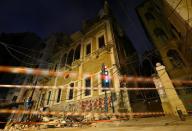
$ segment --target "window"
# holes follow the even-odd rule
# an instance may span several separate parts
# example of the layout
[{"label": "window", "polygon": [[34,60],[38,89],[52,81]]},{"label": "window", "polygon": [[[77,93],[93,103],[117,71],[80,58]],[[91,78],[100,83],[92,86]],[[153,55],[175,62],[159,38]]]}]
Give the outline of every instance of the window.
[{"label": "window", "polygon": [[70,86],[69,93],[68,97],[69,95],[68,100],[72,100],[73,98],[73,92],[74,94],[73,90],[74,91],[73,87],[74,89],[74,83],[71,83]]},{"label": "window", "polygon": [[145,19],[146,17],[147,21],[155,20],[155,18],[151,13],[147,12],[145,14]]},{"label": "window", "polygon": [[183,67],[184,65],[184,63],[176,50],[169,50],[167,53],[167,55],[171,63],[174,67]]},{"label": "window", "polygon": [[61,98],[61,89],[58,89],[57,98],[56,102],[59,103]]},{"label": "window", "polygon": [[91,43],[90,43],[86,45],[86,55],[90,54],[91,52]]},{"label": "window", "polygon": [[163,41],[169,40],[168,39],[168,37],[165,33],[161,28],[155,28],[154,31],[155,36],[158,37]]},{"label": "window", "polygon": [[17,98],[17,96],[15,96],[12,98],[12,102],[16,102]]},{"label": "window", "polygon": [[85,96],[87,96],[91,95],[91,78],[89,77],[85,79]]},{"label": "window", "polygon": [[75,51],[75,55],[74,59],[76,60],[80,59],[80,53],[81,45],[79,44]]},{"label": "window", "polygon": [[56,64],[54,69],[56,72],[58,64]]},{"label": "window", "polygon": [[44,102],[45,94],[42,94],[40,103],[40,107],[41,106],[45,105],[43,104]]},{"label": "window", "polygon": [[74,50],[72,49],[69,53],[67,59],[67,64],[70,65],[72,64],[73,60]]},{"label": "window", "polygon": [[50,90],[48,93],[47,105],[49,105],[50,102],[51,92]]},{"label": "window", "polygon": [[62,59],[61,63],[62,61],[61,65],[64,66],[65,66],[67,61],[66,62],[67,58],[67,54],[64,54],[62,58]]},{"label": "window", "polygon": [[180,39],[181,37],[181,33],[179,32],[178,31],[173,24],[170,23],[172,32],[173,32],[174,38],[175,36],[175,35],[179,37]]},{"label": "window", "polygon": [[99,37],[98,40],[99,48],[103,48],[105,46],[105,42],[104,35],[103,35]]}]

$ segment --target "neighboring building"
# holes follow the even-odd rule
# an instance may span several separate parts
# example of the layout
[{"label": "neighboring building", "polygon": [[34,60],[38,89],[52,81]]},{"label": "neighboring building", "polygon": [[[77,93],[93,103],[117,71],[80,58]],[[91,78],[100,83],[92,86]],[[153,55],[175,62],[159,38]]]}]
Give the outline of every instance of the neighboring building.
[{"label": "neighboring building", "polygon": [[[1,46],[4,48],[1,48],[1,52],[3,52],[4,56],[5,57],[1,59],[5,62],[0,63],[1,65],[10,66],[22,66],[34,68],[38,62],[38,58],[40,53],[39,51],[43,48],[44,44],[41,39],[42,38],[38,37],[35,33],[26,32],[22,32],[24,33],[4,33],[0,34],[0,38]],[[1,75],[0,81],[3,83],[8,84],[12,84],[16,85],[25,84],[28,78],[32,76],[30,76],[17,74],[10,74],[9,73]],[[15,102],[18,100],[20,89],[16,88],[12,87],[14,88],[6,89],[8,93],[5,93],[6,97],[3,99],[6,99],[7,103],[9,101],[10,103]]]},{"label": "neighboring building", "polygon": [[[168,72],[171,77],[172,78],[189,79],[192,77],[188,75],[192,73],[187,73],[185,72],[190,72],[192,71],[190,66],[192,62],[188,59],[192,58],[188,56],[188,58],[185,53],[181,48],[186,48],[190,49],[191,46],[186,42],[184,38],[186,38],[185,36],[186,32],[181,33],[179,34],[180,31],[177,31],[175,27],[172,25],[180,21],[180,19],[179,18],[175,18],[174,22],[170,23],[169,19],[171,19],[170,18],[173,14],[169,16],[168,20],[166,15],[164,14],[171,14],[166,12],[165,13],[167,5],[162,2],[164,1],[158,0],[149,0],[147,1],[146,1],[137,8],[137,11],[140,18],[142,22],[147,34],[149,38],[153,44],[156,51],[157,50],[158,51],[160,55],[164,65],[165,65]],[[183,25],[183,30],[187,27]],[[187,35],[189,35],[187,39],[189,39],[190,34]],[[192,52],[188,52],[189,55]],[[172,10],[173,12],[173,9],[169,9]]]},{"label": "neighboring building", "polygon": [[[43,48],[44,48],[44,44],[42,41],[36,34],[28,32],[23,32],[25,33],[4,33],[0,34],[0,43],[2,47],[1,49],[0,47],[0,51],[3,54],[1,60],[0,65],[11,66],[20,66],[24,67],[35,68],[38,63],[39,63],[37,58],[39,57],[40,53],[39,51]],[[23,106],[24,104],[24,99],[20,97],[20,92],[27,89],[25,89],[17,88],[13,86],[12,88],[1,88],[0,91],[0,101],[1,103],[0,108],[7,109],[15,109]],[[20,74],[15,74],[3,73],[0,78],[0,82],[4,84],[22,85],[26,85],[31,83],[31,81],[33,78],[33,76],[26,75]],[[13,118],[14,114],[10,115],[11,114],[1,114],[0,120],[4,122],[5,122]],[[1,123],[0,128],[5,126],[6,125]]]},{"label": "neighboring building", "polygon": [[170,24],[171,29],[176,36],[178,36],[181,41],[178,46],[178,48],[188,63],[189,67],[190,66],[192,65],[192,42],[191,44],[192,38],[192,17],[192,1],[190,0],[181,0],[183,1],[177,0],[164,0],[164,9],[166,17],[167,17]]},{"label": "neighboring building", "polygon": [[[139,16],[148,37],[153,44],[154,50],[145,55],[147,59],[145,59],[145,63],[143,63],[145,67],[151,68],[152,72],[154,72],[155,63],[158,61],[162,61],[165,66],[168,73],[171,79],[178,79],[191,80],[192,76],[191,58],[191,50],[190,52],[191,44],[189,42],[191,38],[190,35],[191,34],[189,28],[191,29],[191,21],[185,22],[186,18],[187,11],[184,5],[184,0],[180,7],[179,3],[180,0],[173,1],[173,0],[147,0],[137,7],[137,12]],[[178,93],[183,100],[188,110],[191,110],[192,103],[189,103],[189,98],[190,100],[192,96],[192,92],[189,88],[184,90],[179,90]],[[156,53],[157,58],[155,61],[151,59]],[[181,9],[183,12],[178,13]],[[176,8],[177,3],[179,6]],[[150,75],[149,71],[147,75]],[[188,6],[191,8],[191,5]]]}]

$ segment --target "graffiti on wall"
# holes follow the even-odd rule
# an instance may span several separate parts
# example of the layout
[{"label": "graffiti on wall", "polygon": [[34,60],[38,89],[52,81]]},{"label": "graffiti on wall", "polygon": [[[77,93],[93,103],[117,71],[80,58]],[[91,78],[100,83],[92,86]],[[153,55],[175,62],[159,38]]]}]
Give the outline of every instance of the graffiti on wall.
[{"label": "graffiti on wall", "polygon": [[[70,103],[66,103],[64,107],[64,112],[104,112],[105,108],[105,104],[104,100],[105,102],[104,96],[103,98],[99,98],[91,99],[83,100],[76,102]],[[112,108],[111,107],[111,97],[109,96],[107,100],[108,104],[108,109]]]},{"label": "graffiti on wall", "polygon": [[[81,111],[84,112],[91,112],[89,111],[98,112],[104,112],[105,106],[105,101],[104,103],[105,99],[103,98],[97,98],[95,99],[85,100],[80,102],[81,107]],[[111,107],[111,97],[108,97],[107,102],[108,100],[108,109],[112,108]]]},{"label": "graffiti on wall", "polygon": [[69,103],[65,105],[64,108],[64,112],[78,112],[79,110],[79,104],[77,103]]}]

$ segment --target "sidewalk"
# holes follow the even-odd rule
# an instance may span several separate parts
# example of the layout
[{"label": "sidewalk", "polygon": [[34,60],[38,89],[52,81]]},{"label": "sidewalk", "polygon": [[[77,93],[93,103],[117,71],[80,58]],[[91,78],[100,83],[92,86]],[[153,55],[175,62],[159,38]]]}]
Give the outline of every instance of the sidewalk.
[{"label": "sidewalk", "polygon": [[135,126],[157,126],[174,125],[192,125],[192,117],[187,117],[185,121],[181,121],[179,118],[171,117],[165,117],[161,116],[163,117],[159,117],[145,118],[133,118],[135,119],[125,121],[125,120],[116,121],[103,123],[96,123],[97,128],[98,127],[102,126],[100,127],[117,127],[121,126],[125,127],[128,126],[126,127]]}]

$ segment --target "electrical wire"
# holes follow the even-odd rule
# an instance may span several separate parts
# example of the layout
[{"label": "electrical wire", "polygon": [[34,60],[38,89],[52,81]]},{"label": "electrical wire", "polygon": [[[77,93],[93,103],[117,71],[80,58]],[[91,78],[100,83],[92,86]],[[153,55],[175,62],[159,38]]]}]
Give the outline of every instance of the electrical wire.
[{"label": "electrical wire", "polygon": [[[39,53],[39,56],[42,52],[31,49],[21,46],[11,44],[7,44],[6,42],[6,44],[8,47],[13,47],[26,50],[36,53]],[[5,44],[5,43],[4,42],[0,42],[1,43]],[[48,53],[47,52],[47,54],[48,54]]]},{"label": "electrical wire", "polygon": [[[10,54],[11,51],[10,50],[12,50],[18,53],[33,60],[33,61],[40,61],[40,62],[44,62],[44,64],[46,64],[47,65],[48,64],[48,65],[54,65],[54,63],[49,63],[49,62],[45,61],[44,60],[38,59],[24,53],[18,50],[8,46],[5,44],[4,43],[0,42],[1,45],[3,45]],[[21,62],[21,61],[24,61],[17,57],[17,61],[19,59],[19,61]],[[14,59],[16,56],[14,56]],[[11,55],[12,56],[13,54],[11,53],[12,55]],[[41,63],[42,65],[43,63]],[[30,64],[33,65],[33,64]],[[9,50],[9,51],[8,50]],[[36,65],[36,64],[35,65]]]},{"label": "electrical wire", "polygon": [[5,48],[10,55],[11,56],[18,61],[27,65],[32,66],[36,66],[36,64],[29,63],[22,60],[16,56],[7,48]]},{"label": "electrical wire", "polygon": [[169,18],[176,10],[183,0],[180,0],[173,10],[171,11],[167,17]]},{"label": "electrical wire", "polygon": [[43,64],[50,65],[54,65],[54,63],[50,63],[46,61],[39,59],[33,57],[23,53],[13,48],[9,47],[6,47],[22,55],[32,59],[35,61],[36,61],[40,62],[39,61],[44,63],[40,63]]}]

